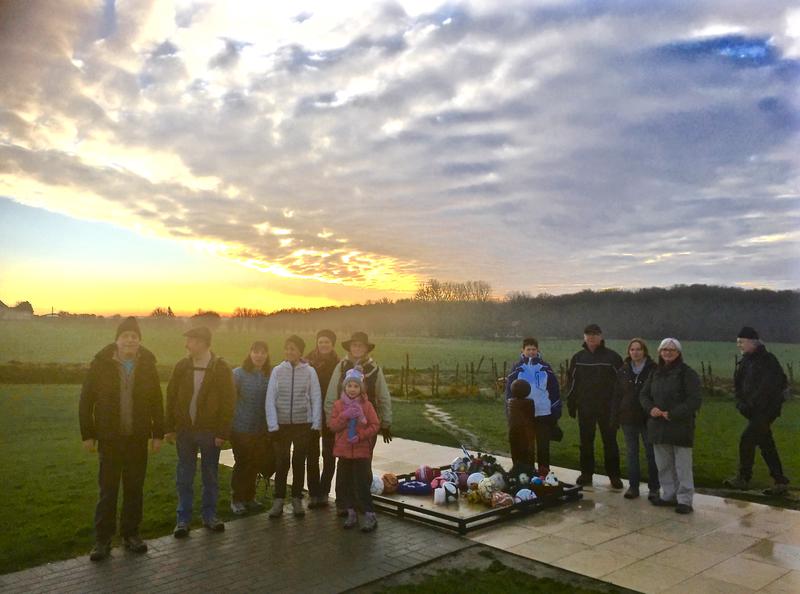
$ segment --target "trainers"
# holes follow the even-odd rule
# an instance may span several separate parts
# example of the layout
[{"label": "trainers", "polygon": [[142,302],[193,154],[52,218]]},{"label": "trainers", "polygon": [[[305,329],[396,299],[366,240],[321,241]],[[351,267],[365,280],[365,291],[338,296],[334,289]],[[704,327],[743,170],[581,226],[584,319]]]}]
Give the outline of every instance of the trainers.
[{"label": "trainers", "polygon": [[763,494],[769,496],[782,496],[787,494],[789,489],[788,484],[784,483],[776,483],[771,487],[763,490]]},{"label": "trainers", "polygon": [[616,490],[620,490],[624,488],[623,481],[619,478],[621,477],[609,477],[611,487]]},{"label": "trainers", "polygon": [[743,490],[747,490],[749,486],[749,480],[744,479],[742,476],[737,474],[736,476],[730,478],[723,481],[723,485],[727,487],[732,489]]},{"label": "trainers", "polygon": [[692,506],[688,504],[677,504],[675,507],[675,512],[679,514],[689,514],[693,512],[694,511]]},{"label": "trainers", "polygon": [[173,532],[173,536],[176,538],[184,538],[188,536],[189,532],[189,527],[188,523],[178,522]]},{"label": "trainers", "polygon": [[629,499],[634,499],[639,497],[640,493],[639,488],[633,487],[629,487],[627,491],[623,494],[624,498]]},{"label": "trainers", "polygon": [[273,500],[273,504],[268,514],[270,518],[276,518],[280,517],[283,513],[284,499],[282,498],[276,498]]},{"label": "trainers", "polygon": [[95,562],[103,560],[109,556],[111,551],[111,545],[110,541],[103,542],[97,541],[93,547],[91,551],[89,556],[90,560]]},{"label": "trainers", "polygon": [[292,503],[293,515],[296,517],[301,517],[305,515],[305,511],[301,497],[292,497]]},{"label": "trainers", "polygon": [[238,515],[242,515],[246,513],[248,507],[244,503],[240,502],[232,501],[230,505],[231,510],[233,514]]},{"label": "trainers", "polygon": [[221,532],[225,531],[225,524],[215,516],[203,522],[204,527],[213,532]]},{"label": "trainers", "polygon": [[664,500],[659,497],[651,500],[652,505],[659,507],[673,507],[677,506],[677,501],[673,500]]},{"label": "trainers", "polygon": [[147,544],[137,535],[130,536],[124,537],[124,545],[126,549],[130,551],[138,554],[142,554],[147,552],[148,548]]},{"label": "trainers", "polygon": [[370,532],[374,531],[377,527],[377,520],[375,512],[366,512],[364,518],[364,522],[360,528],[361,532]]},{"label": "trainers", "polygon": [[344,529],[349,529],[355,527],[358,523],[356,511],[353,509],[349,509],[344,511],[347,518],[343,524]]},{"label": "trainers", "polygon": [[576,485],[585,486],[592,486],[592,474],[581,473],[579,477],[576,480]]}]

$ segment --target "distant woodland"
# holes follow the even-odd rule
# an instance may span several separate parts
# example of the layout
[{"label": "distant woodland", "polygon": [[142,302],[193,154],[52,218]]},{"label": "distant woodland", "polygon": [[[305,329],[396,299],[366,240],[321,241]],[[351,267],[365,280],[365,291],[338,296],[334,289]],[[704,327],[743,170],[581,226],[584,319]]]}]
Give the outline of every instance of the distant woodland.
[{"label": "distant woodland", "polygon": [[490,299],[491,287],[480,281],[460,284],[426,280],[413,299],[314,309],[292,309],[266,314],[257,310],[239,308],[227,323],[231,326],[253,327],[268,330],[310,333],[327,326],[343,333],[358,329],[381,335],[446,337],[451,338],[503,338],[528,336],[564,338],[580,336],[585,324],[598,323],[609,338],[640,336],[651,338],[673,336],[688,340],[733,340],[742,325],[754,326],[765,340],[775,342],[800,342],[800,292],[695,285],[633,290],[586,291],[560,296],[513,293],[500,300]]}]

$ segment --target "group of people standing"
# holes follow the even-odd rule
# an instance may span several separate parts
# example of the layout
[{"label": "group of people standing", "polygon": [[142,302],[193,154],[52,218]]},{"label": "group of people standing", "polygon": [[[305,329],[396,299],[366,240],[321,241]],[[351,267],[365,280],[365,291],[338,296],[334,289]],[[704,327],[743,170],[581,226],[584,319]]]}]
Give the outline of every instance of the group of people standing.
[{"label": "group of people standing", "polygon": [[[570,417],[577,418],[580,438],[580,473],[576,484],[590,487],[595,470],[594,438],[599,430],[603,447],[605,470],[613,489],[622,489],[620,454],[616,436],[621,426],[625,442],[629,487],[623,496],[631,500],[640,496],[640,445],[644,448],[647,464],[648,498],[653,505],[674,507],[677,513],[691,514],[694,489],[692,462],[696,415],[701,405],[701,383],[697,373],[683,361],[681,342],[675,338],[663,338],[657,349],[657,362],[650,357],[647,344],[642,338],[629,340],[625,359],[606,346],[599,325],[591,324],[584,329],[582,349],[572,356],[568,371],[567,407]],[[740,439],[739,450],[740,467],[737,475],[724,482],[730,488],[747,489],[752,475],[756,447],[760,448],[775,484],[764,492],[769,495],[780,495],[786,492],[789,481],[784,473],[770,427],[779,416],[788,387],[787,379],[778,360],[767,351],[755,329],[746,326],[738,333],[737,346],[742,354],[734,375],[736,407],[749,421]],[[537,473],[545,477],[550,466],[549,441],[561,433],[556,423],[561,413],[559,386],[552,368],[542,360],[537,339],[527,338],[523,341],[521,357],[506,380],[506,396],[511,454],[515,465],[538,466]]]},{"label": "group of people standing", "polygon": [[292,468],[292,510],[295,516],[305,515],[302,494],[308,470],[309,509],[327,506],[334,472],[337,509],[346,529],[359,525],[358,511],[362,511],[361,530],[368,533],[378,526],[370,494],[372,454],[379,434],[387,442],[391,442],[392,406],[384,373],[370,355],[375,346],[362,331],[341,344],[347,354],[341,361],[335,351],[336,335],[330,330],[319,331],[315,348],[304,358],[305,342],[295,334],[284,340],[284,361],[272,367],[267,342],[255,341],[240,366],[232,370],[226,361],[211,351],[211,330],[202,326],[185,332],[187,356],[176,363],[168,383],[165,413],[155,356],[141,344],[142,334],[137,320],[130,316],[118,326],[115,340],[94,357],[81,392],[79,409],[80,427],[84,448],[99,453],[99,496],[95,512],[95,545],[89,557],[95,562],[108,557],[115,529],[120,482],[123,490],[120,530],[126,548],[138,554],[148,550],[139,534],[148,451],[159,452],[163,439],[175,444],[178,456],[176,481],[178,499],[174,537],[187,537],[193,516],[194,482],[199,452],[202,482],[201,514],[203,525],[212,532],[224,532],[225,524],[217,517],[219,452],[226,441],[231,443],[235,461],[231,482],[231,511],[237,515],[262,506],[256,499],[257,477],[274,478],[275,490],[269,518],[279,518],[284,512],[288,472]]}]

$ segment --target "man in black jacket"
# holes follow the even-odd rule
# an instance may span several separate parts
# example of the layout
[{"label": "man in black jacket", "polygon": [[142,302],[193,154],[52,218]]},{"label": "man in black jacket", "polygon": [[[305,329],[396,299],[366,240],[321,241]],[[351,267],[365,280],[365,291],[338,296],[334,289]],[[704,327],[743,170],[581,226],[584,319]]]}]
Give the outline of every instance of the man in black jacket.
[{"label": "man in black jacket", "polygon": [[99,452],[99,497],[95,514],[96,543],[90,555],[91,560],[99,561],[109,556],[112,537],[116,530],[117,501],[120,479],[123,485],[123,500],[120,529],[126,548],[137,553],[147,552],[147,545],[139,538],[138,529],[142,518],[143,498],[143,485],[146,471],[148,439],[152,438],[152,452],[158,452],[163,438],[163,409],[162,394],[154,355],[141,345],[141,333],[136,318],[130,317],[122,322],[117,329],[115,342],[103,348],[93,359],[82,389],[79,406],[80,426],[84,449]]},{"label": "man in black jacket", "polygon": [[616,436],[617,429],[612,418],[617,371],[623,364],[622,358],[614,351],[606,347],[600,327],[596,324],[589,324],[584,330],[584,341],[582,350],[573,355],[569,368],[570,386],[567,397],[567,403],[570,416],[578,418],[580,437],[580,466],[581,474],[576,482],[580,485],[591,485],[595,468],[594,445],[596,429],[599,427],[603,444],[605,468],[613,488],[618,489],[624,488],[620,478],[620,456]]},{"label": "man in black jacket", "polygon": [[753,469],[756,447],[760,447],[762,456],[768,467],[775,484],[764,492],[768,495],[781,495],[787,493],[789,480],[783,473],[783,469],[771,429],[771,424],[780,416],[783,399],[783,393],[787,386],[787,379],[780,364],[773,354],[769,353],[761,342],[758,334],[753,328],[744,326],[737,336],[737,345],[743,356],[737,364],[734,376],[735,395],[737,409],[748,421],[740,439],[739,449],[740,465],[738,475],[725,481],[726,486],[744,490],[748,488]]},{"label": "man in black jacket", "polygon": [[176,480],[178,493],[177,520],[173,534],[177,539],[188,536],[192,515],[194,490],[193,486],[199,450],[201,460],[202,482],[202,518],[204,527],[214,532],[224,532],[225,525],[216,515],[218,492],[218,470],[220,451],[224,441],[229,440],[236,398],[236,392],[231,369],[225,361],[211,352],[211,332],[207,327],[197,327],[185,333],[188,356],[177,363],[167,385],[166,436],[170,442],[176,441],[178,455],[177,476]]}]

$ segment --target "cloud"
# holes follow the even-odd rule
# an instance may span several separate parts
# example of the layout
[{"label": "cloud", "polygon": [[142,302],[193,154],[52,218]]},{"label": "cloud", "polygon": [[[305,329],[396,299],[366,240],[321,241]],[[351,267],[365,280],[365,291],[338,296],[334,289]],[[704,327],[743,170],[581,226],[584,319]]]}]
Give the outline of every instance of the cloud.
[{"label": "cloud", "polygon": [[[756,6],[712,1],[690,3],[451,3],[431,10],[412,3],[358,4],[337,10],[323,4],[281,9],[259,4],[234,13],[216,5],[152,3],[98,7],[89,3],[44,12],[24,2],[6,3],[2,23],[14,22],[0,48],[16,59],[3,61],[0,121],[0,190],[17,200],[67,212],[86,211],[75,201],[91,199],[95,216],[124,217],[170,236],[227,245],[229,257],[270,273],[364,286],[410,290],[420,276],[488,279],[498,290],[707,282],[731,284],[754,279],[778,288],[800,286],[797,262],[800,191],[797,29],[791,3],[769,0]],[[45,44],[30,43],[34,30],[47,32]]]}]

